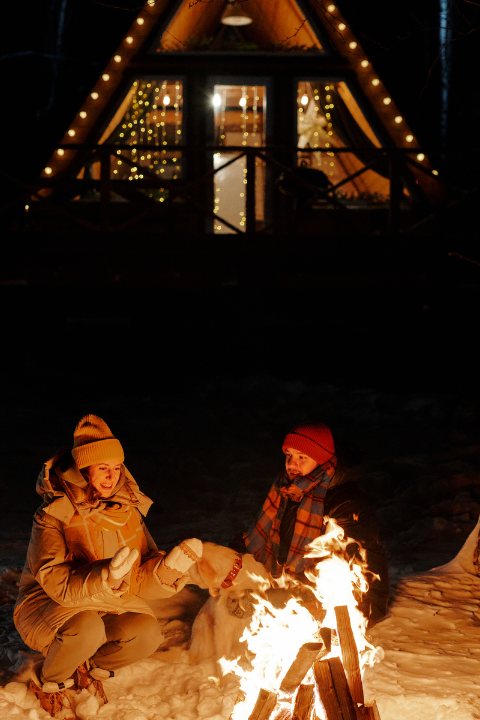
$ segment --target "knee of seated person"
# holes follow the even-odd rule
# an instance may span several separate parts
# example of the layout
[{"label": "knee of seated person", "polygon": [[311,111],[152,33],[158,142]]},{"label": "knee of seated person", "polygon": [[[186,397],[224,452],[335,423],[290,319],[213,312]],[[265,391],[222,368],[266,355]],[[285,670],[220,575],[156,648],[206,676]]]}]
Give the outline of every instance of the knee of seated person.
[{"label": "knee of seated person", "polygon": [[83,611],[76,614],[57,631],[57,639],[62,640],[72,637],[76,637],[81,641],[99,646],[106,642],[105,627],[102,619],[97,611]]},{"label": "knee of seated person", "polygon": [[132,613],[128,623],[128,634],[131,639],[135,638],[144,641],[148,641],[154,644],[159,644],[162,637],[161,629],[156,619],[149,615],[138,613]]}]

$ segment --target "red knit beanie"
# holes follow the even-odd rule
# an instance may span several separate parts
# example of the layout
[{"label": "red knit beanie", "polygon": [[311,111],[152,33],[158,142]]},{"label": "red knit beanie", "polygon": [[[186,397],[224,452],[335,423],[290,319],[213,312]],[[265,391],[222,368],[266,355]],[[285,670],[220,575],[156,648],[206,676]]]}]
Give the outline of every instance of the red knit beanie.
[{"label": "red knit beanie", "polygon": [[296,426],[287,434],[283,442],[282,449],[291,448],[303,453],[321,465],[331,458],[335,451],[335,448],[332,434],[330,430],[326,425],[319,423],[307,423]]}]

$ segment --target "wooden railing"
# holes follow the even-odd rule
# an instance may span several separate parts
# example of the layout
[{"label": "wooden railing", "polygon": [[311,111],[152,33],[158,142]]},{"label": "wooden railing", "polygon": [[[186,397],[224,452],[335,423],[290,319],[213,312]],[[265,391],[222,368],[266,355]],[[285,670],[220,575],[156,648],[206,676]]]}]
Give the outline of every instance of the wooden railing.
[{"label": "wooden railing", "polygon": [[[275,181],[281,173],[301,190],[298,194],[308,198],[297,205],[294,212],[298,218],[321,199],[323,205],[335,210],[355,230],[354,215],[337,195],[337,191],[343,186],[359,177],[368,170],[375,170],[379,163],[388,164],[389,196],[382,208],[388,212],[387,228],[393,234],[401,229],[406,197],[403,188],[408,187],[409,199],[415,199],[418,214],[428,215],[433,210],[428,195],[422,192],[417,176],[428,176],[431,181],[438,182],[438,178],[414,158],[422,151],[417,148],[373,148],[369,149],[341,148],[309,148],[213,146],[198,148],[174,146],[136,145],[134,150],[160,154],[163,150],[180,152],[184,175],[180,181],[170,181],[143,166],[141,170],[142,178],[133,180],[112,178],[112,157],[131,167],[139,164],[128,155],[134,147],[127,145],[85,145],[72,143],[58,146],[66,151],[75,153],[66,170],[39,179],[35,182],[27,185],[13,178],[8,179],[16,188],[8,202],[0,210],[0,215],[6,214],[15,206],[28,208],[25,212],[45,207],[87,230],[94,231],[127,230],[134,225],[137,231],[142,220],[153,208],[166,208],[179,201],[196,213],[199,219],[197,232],[209,233],[208,221],[220,222],[234,232],[240,234],[266,233],[276,231],[285,232],[289,229],[282,222],[280,231],[274,219],[268,220],[259,228],[256,216],[256,164],[260,159],[268,169],[265,192],[275,192]],[[213,212],[213,180],[215,173],[244,157],[248,181],[245,187],[245,230],[240,229],[223,217]],[[363,167],[334,185],[320,187],[300,176],[296,166],[298,153],[306,154],[313,152],[334,154],[349,153],[362,156]],[[142,191],[159,188],[169,190],[162,203],[151,201],[148,207],[135,208],[135,202],[130,202],[131,216],[115,224],[112,217],[112,193],[125,196],[133,189]],[[93,222],[72,209],[72,199],[93,190],[99,193],[99,219]],[[98,179],[77,177],[81,168],[96,162],[100,170]],[[236,157],[217,168],[213,168],[213,154],[219,152],[237,153]],[[149,203],[145,195],[141,204]]]}]

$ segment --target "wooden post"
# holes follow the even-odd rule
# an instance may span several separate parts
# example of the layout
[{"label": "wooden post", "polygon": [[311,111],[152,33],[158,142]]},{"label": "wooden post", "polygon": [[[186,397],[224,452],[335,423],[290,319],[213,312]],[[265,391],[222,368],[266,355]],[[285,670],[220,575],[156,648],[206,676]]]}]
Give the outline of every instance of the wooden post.
[{"label": "wooden post", "polygon": [[277,700],[277,694],[261,688],[258,695],[255,705],[249,717],[249,720],[268,720],[275,707]]},{"label": "wooden post", "polygon": [[375,700],[372,705],[363,706],[357,707],[357,712],[359,720],[381,720],[379,712]]},{"label": "wooden post", "polygon": [[108,230],[110,225],[110,151],[101,146],[102,148],[100,158],[100,230]]},{"label": "wooden post", "polygon": [[300,648],[294,661],[287,672],[280,686],[280,691],[287,694],[292,695],[304,679],[306,674],[313,663],[318,657],[322,650],[325,650],[323,643],[306,643]]},{"label": "wooden post", "polygon": [[292,720],[309,720],[314,703],[314,684],[308,684],[306,685],[300,685],[296,698],[292,718]]},{"label": "wooden post", "polygon": [[346,675],[353,702],[364,705],[364,695],[359,664],[358,652],[351,626],[349,614],[347,606],[336,606],[335,610],[338,634],[342,656],[343,665]]}]

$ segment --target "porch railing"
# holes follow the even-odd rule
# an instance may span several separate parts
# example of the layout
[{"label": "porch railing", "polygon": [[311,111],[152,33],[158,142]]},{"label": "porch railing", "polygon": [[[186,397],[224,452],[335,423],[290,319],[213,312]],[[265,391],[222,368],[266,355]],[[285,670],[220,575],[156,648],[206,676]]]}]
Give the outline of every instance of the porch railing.
[{"label": "porch railing", "polygon": [[[436,183],[439,179],[415,158],[422,151],[417,148],[312,148],[221,146],[193,147],[144,145],[89,145],[69,143],[57,148],[76,152],[67,169],[29,184],[25,184],[2,173],[14,189],[8,202],[0,207],[0,216],[17,207],[27,212],[44,207],[83,228],[92,231],[124,231],[135,225],[137,231],[141,221],[160,205],[167,208],[177,201],[192,209],[201,220],[197,232],[208,232],[206,220],[218,221],[237,234],[268,233],[279,229],[274,220],[268,220],[259,228],[256,216],[256,165],[260,160],[267,167],[266,192],[271,192],[280,173],[287,178],[307,197],[298,203],[293,212],[299,218],[319,201],[341,215],[347,225],[355,229],[355,223],[347,204],[337,197],[337,191],[343,186],[355,180],[368,170],[375,170],[379,163],[388,164],[389,196],[383,209],[387,211],[387,230],[392,233],[407,229],[401,220],[405,210],[404,186],[408,188],[410,199],[415,199],[417,211],[416,222],[433,211],[427,194],[423,193],[414,174],[427,177]],[[216,173],[244,157],[248,181],[245,186],[245,230],[241,229],[213,211],[213,179]],[[298,153],[306,154],[312,152],[338,155],[343,153],[360,154],[364,163],[362,167],[336,184],[320,187],[301,176],[296,166]],[[127,155],[132,149],[154,153],[171,150],[180,153],[185,170],[184,177],[177,181],[167,180],[143,166],[141,172],[143,177],[133,180],[112,178],[112,157],[132,168],[139,163]],[[152,201],[145,195],[138,210],[132,201],[130,217],[115,223],[112,217],[113,196],[128,196],[132,189],[144,191],[160,188],[168,191],[162,202]],[[73,210],[73,199],[90,191],[96,191],[99,196],[99,209],[98,220],[93,222]],[[95,162],[100,171],[98,178],[77,178],[81,168]],[[213,167],[213,153],[236,153],[235,157],[216,168]],[[286,232],[285,224],[281,223],[280,232]]]}]

